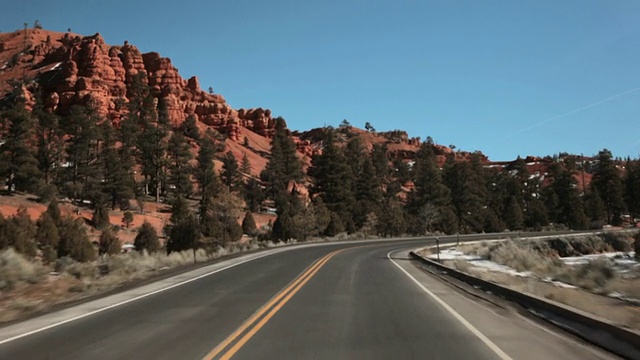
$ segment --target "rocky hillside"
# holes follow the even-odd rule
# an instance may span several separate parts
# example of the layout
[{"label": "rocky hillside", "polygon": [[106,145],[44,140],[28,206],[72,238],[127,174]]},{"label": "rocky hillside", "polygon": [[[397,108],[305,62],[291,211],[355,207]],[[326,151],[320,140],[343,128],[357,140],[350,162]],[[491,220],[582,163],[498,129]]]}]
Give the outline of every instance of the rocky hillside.
[{"label": "rocky hillside", "polygon": [[[74,104],[91,104],[102,115],[117,123],[126,112],[121,102],[126,102],[133,77],[143,74],[142,79],[150,86],[155,99],[166,104],[172,124],[177,127],[189,116],[195,117],[201,129],[210,127],[225,135],[227,148],[238,158],[248,155],[256,175],[264,168],[269,152],[269,142],[274,130],[274,119],[270,110],[261,108],[247,109],[234,109],[226,101],[222,95],[202,90],[196,76],[184,79],[170,60],[156,52],[143,53],[135,46],[126,41],[121,45],[108,45],[99,33],[89,36],[33,28],[9,33],[0,33],[0,99],[11,90],[11,83],[23,79],[28,80],[21,90],[31,106],[35,104],[35,92],[41,93],[46,109],[64,114]],[[399,159],[410,163],[421,143],[420,138],[410,138],[406,132],[399,130],[384,132],[366,131],[350,127],[351,133],[361,137],[364,144],[370,148],[375,144],[387,144],[390,160]],[[320,129],[291,133],[303,161],[308,164],[311,156],[322,148],[319,142]],[[440,150],[437,155],[438,163],[442,166],[448,154],[454,153],[458,160],[468,159],[470,153],[453,150],[444,146],[437,146]],[[545,161],[529,161],[531,173],[546,173]],[[483,156],[486,166],[505,166],[507,162],[493,163]],[[583,177],[579,175],[578,180],[582,183]]]}]

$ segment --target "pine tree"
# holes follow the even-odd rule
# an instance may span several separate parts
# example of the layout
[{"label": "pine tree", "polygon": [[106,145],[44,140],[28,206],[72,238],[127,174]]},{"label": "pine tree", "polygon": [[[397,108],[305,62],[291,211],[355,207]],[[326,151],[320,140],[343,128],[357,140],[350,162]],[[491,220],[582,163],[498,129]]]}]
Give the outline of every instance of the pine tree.
[{"label": "pine tree", "polygon": [[173,201],[172,208],[172,213],[169,224],[166,225],[164,230],[167,235],[167,240],[166,247],[167,253],[191,249],[195,250],[199,245],[201,234],[197,218],[189,208],[186,201],[183,197],[179,196]]},{"label": "pine tree", "polygon": [[355,203],[355,198],[352,189],[353,177],[350,169],[342,152],[335,143],[335,131],[332,129],[327,129],[322,153],[313,157],[307,174],[315,180],[311,189],[312,194],[316,194],[321,197],[329,210],[339,215],[344,220],[350,219]]},{"label": "pine tree", "polygon": [[138,144],[140,158],[139,161],[142,166],[142,173],[145,177],[145,194],[153,194],[157,203],[160,199],[160,194],[162,187],[162,183],[165,177],[164,170],[166,166],[167,138],[169,118],[166,107],[165,102],[161,103],[156,111],[149,110],[150,119],[144,119],[142,125],[142,131],[137,140]]},{"label": "pine tree", "polygon": [[243,152],[243,157],[240,164],[240,170],[239,168],[240,173],[246,176],[250,176],[252,171],[252,166],[246,152]]},{"label": "pine tree", "polygon": [[134,241],[134,245],[136,250],[141,252],[145,250],[150,253],[156,252],[160,250],[161,246],[157,233],[155,229],[149,222],[145,221],[139,229]]},{"label": "pine tree", "polygon": [[190,147],[182,133],[178,132],[174,132],[169,141],[168,149],[169,161],[169,182],[172,188],[173,193],[177,196],[188,197],[193,193],[193,186],[191,180],[191,175],[193,171],[190,162],[193,158]]},{"label": "pine tree", "polygon": [[10,195],[15,190],[21,191],[34,192],[38,190],[42,185],[40,181],[42,174],[38,168],[38,161],[36,157],[37,151],[37,145],[34,140],[35,136],[35,124],[29,113],[25,108],[24,100],[16,101],[12,109],[0,114],[0,123],[2,130],[2,142],[0,142],[0,176],[6,179],[7,191]]},{"label": "pine tree", "polygon": [[301,230],[299,227],[300,223],[293,220],[303,211],[304,207],[301,201],[298,192],[293,190],[285,196],[281,201],[282,205],[277,210],[277,218],[273,225],[272,236],[274,240],[285,241],[292,239],[302,239],[303,235]]},{"label": "pine tree", "polygon": [[406,231],[406,222],[404,212],[402,207],[398,200],[391,198],[387,200],[377,216],[378,220],[378,232],[384,236],[398,236],[402,234]]},{"label": "pine tree", "polygon": [[256,224],[252,214],[251,211],[247,211],[243,219],[242,223],[242,227],[244,234],[246,234],[250,236],[255,236],[258,232]]},{"label": "pine tree", "polygon": [[241,177],[239,171],[239,167],[236,159],[232,152],[228,151],[222,161],[223,162],[221,176],[223,184],[230,188],[233,192],[241,183]]},{"label": "pine tree", "polygon": [[266,197],[265,193],[262,187],[258,181],[252,176],[246,183],[243,190],[242,194],[244,198],[246,205],[250,211],[255,212],[259,211],[260,206]]},{"label": "pine tree", "polygon": [[616,225],[620,225],[622,212],[624,211],[623,188],[622,181],[617,168],[613,161],[611,151],[604,149],[598,153],[598,161],[594,169],[591,185],[596,188],[605,205],[607,216],[607,223]]},{"label": "pine tree", "polygon": [[1,237],[6,237],[8,240],[8,246],[13,247],[15,251],[29,257],[35,257],[37,249],[35,239],[37,229],[29,216],[25,207],[20,207],[15,215],[14,215],[7,220],[4,225],[4,234],[0,234]]},{"label": "pine tree", "polygon": [[[61,179],[62,183],[58,185],[69,198],[76,200],[85,195],[85,188],[91,188],[91,183],[99,184],[99,176],[96,162],[98,150],[99,133],[96,125],[97,121],[92,115],[91,108],[75,105],[71,107],[69,115],[61,118],[61,125],[66,140],[65,153],[67,154],[66,161],[68,165],[65,169],[64,177]],[[113,161],[113,157],[109,160]],[[92,197],[90,193],[88,197]]]},{"label": "pine tree", "polygon": [[302,165],[298,157],[295,143],[288,135],[288,131],[286,127],[286,121],[279,116],[275,121],[274,135],[271,142],[271,155],[264,170],[261,172],[260,177],[265,183],[266,187],[266,195],[277,202],[278,199],[286,196],[287,186],[292,181],[300,181],[303,176]]},{"label": "pine tree", "polygon": [[127,229],[128,229],[133,222],[133,219],[134,221],[133,214],[129,211],[125,211],[123,215],[122,221]]},{"label": "pine tree", "polygon": [[451,192],[452,205],[454,206],[460,229],[464,232],[482,232],[484,224],[483,213],[484,206],[486,206],[488,194],[482,166],[479,160],[478,154],[473,154],[470,162],[455,162],[449,166],[445,167],[444,175],[446,184],[449,188]]},{"label": "pine tree", "polygon": [[420,233],[439,231],[449,233],[455,232],[457,228],[457,220],[450,217],[453,212],[453,208],[451,202],[451,194],[449,189],[444,183],[442,177],[441,172],[436,163],[432,147],[424,142],[417,154],[413,168],[414,186],[414,190],[409,193],[407,205],[407,213],[413,218],[414,224],[414,231]]},{"label": "pine tree", "polygon": [[542,230],[542,227],[549,225],[549,221],[547,209],[544,204],[541,200],[537,198],[533,198],[527,202],[527,205],[525,215],[525,225],[529,228],[537,230]]},{"label": "pine tree", "polygon": [[340,216],[336,213],[331,211],[330,216],[330,220],[324,232],[324,236],[332,237],[337,235],[345,231],[345,228]]},{"label": "pine tree", "polygon": [[583,202],[575,186],[576,182],[571,173],[555,162],[549,169],[553,179],[552,183],[543,189],[542,196],[546,205],[549,210],[550,220],[555,223],[564,224],[572,229],[584,229],[588,228],[588,219],[585,214]]},{"label": "pine tree", "polygon": [[99,254],[115,255],[121,252],[120,242],[116,235],[109,229],[105,229],[101,234],[99,238]]},{"label": "pine tree", "polygon": [[55,195],[57,189],[53,183],[60,181],[62,175],[61,172],[64,154],[64,146],[60,124],[60,119],[54,112],[44,111],[41,96],[37,96],[37,103],[32,113],[36,123],[37,153],[38,167],[42,174],[45,188],[49,189],[52,194],[48,195]]},{"label": "pine tree", "polygon": [[389,181],[390,170],[389,161],[387,156],[388,150],[386,143],[381,145],[379,144],[374,144],[371,153],[372,163],[375,170],[376,176],[380,182],[381,188],[386,185]]},{"label": "pine tree", "polygon": [[179,130],[181,131],[183,135],[194,140],[198,141],[201,139],[201,135],[196,123],[196,118],[193,114],[189,115],[181,125]]},{"label": "pine tree", "polygon": [[633,221],[640,215],[640,161],[638,160],[633,161],[629,160],[626,165],[626,174],[624,178],[624,185],[625,189],[624,194],[625,203]]},{"label": "pine tree", "polygon": [[607,218],[606,207],[596,187],[592,186],[589,190],[584,199],[586,213],[590,220],[593,227],[597,228],[601,228],[606,222]]},{"label": "pine tree", "polygon": [[511,196],[509,201],[505,209],[505,213],[503,214],[503,218],[506,225],[509,230],[521,230],[524,225],[524,217],[522,209],[519,201],[516,196]]},{"label": "pine tree", "polygon": [[61,215],[57,200],[52,200],[48,205],[46,210],[45,211],[46,214],[54,221],[56,225],[60,223],[61,219]]},{"label": "pine tree", "polygon": [[38,220],[36,226],[37,224],[37,230],[35,239],[40,249],[48,248],[55,249],[59,243],[60,237],[58,227],[56,221],[45,211]]},{"label": "pine tree", "polygon": [[219,192],[221,185],[216,173],[214,170],[214,160],[215,152],[214,139],[206,136],[201,139],[199,151],[197,157],[197,166],[194,170],[194,174],[200,190],[201,194],[199,216],[199,220],[202,225],[205,220],[204,218],[207,210],[210,206],[211,199]]},{"label": "pine tree", "polygon": [[84,262],[91,261],[96,259],[96,254],[92,244],[89,239],[87,232],[82,219],[63,218],[59,227],[60,240],[57,249],[58,257],[68,256],[79,262]]},{"label": "pine tree", "polygon": [[92,215],[91,223],[95,228],[100,230],[108,228],[110,225],[109,215],[108,211],[103,204],[97,204],[94,210],[93,217]]},{"label": "pine tree", "polygon": [[110,121],[104,121],[100,126],[100,137],[102,140],[102,148],[99,155],[100,161],[101,180],[100,185],[100,194],[94,194],[92,197],[94,203],[102,203],[108,200],[111,205],[111,209],[115,210],[116,205],[125,203],[134,196],[134,179],[131,170],[131,166],[124,157],[129,156],[125,154],[126,150],[117,147],[118,136]]},{"label": "pine tree", "polygon": [[240,199],[224,185],[220,190],[211,200],[201,223],[201,230],[204,235],[215,239],[214,243],[220,243],[224,244],[239,240],[242,235],[242,229],[238,221],[241,214]]}]

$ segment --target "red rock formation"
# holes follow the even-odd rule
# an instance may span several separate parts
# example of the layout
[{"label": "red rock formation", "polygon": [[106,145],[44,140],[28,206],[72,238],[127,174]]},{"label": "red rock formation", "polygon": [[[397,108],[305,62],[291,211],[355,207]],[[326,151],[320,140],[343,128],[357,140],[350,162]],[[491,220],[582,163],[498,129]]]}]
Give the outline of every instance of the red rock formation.
[{"label": "red rock formation", "polygon": [[[263,108],[235,111],[221,95],[208,93],[201,90],[197,76],[184,80],[168,58],[162,57],[156,52],[143,54],[134,46],[126,42],[121,46],[109,46],[99,34],[82,37],[67,33],[63,34],[30,28],[27,33],[34,49],[28,54],[19,53],[21,33],[5,34],[1,39],[3,47],[0,51],[0,61],[4,55],[17,57],[24,65],[21,69],[39,80],[48,110],[66,112],[72,105],[91,103],[99,114],[117,121],[123,116],[123,110],[119,103],[128,99],[134,77],[142,74],[142,81],[149,84],[153,96],[166,105],[172,125],[178,126],[190,115],[196,116],[197,120],[216,129],[236,141],[240,140],[240,127],[245,127],[263,136],[272,136],[274,123],[270,110]],[[8,44],[18,44],[9,50]]]}]

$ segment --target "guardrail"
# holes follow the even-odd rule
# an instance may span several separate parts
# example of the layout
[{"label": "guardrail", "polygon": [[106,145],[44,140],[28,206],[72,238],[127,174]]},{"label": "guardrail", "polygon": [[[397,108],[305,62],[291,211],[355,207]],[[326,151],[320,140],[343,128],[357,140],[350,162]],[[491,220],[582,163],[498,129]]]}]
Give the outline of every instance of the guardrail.
[{"label": "guardrail", "polygon": [[593,344],[624,358],[635,359],[640,359],[640,333],[620,327],[606,320],[564,305],[531,295],[519,292],[504,286],[480,279],[421,256],[411,250],[411,256],[421,262],[437,269],[447,275],[491,293],[522,306],[534,314]]}]

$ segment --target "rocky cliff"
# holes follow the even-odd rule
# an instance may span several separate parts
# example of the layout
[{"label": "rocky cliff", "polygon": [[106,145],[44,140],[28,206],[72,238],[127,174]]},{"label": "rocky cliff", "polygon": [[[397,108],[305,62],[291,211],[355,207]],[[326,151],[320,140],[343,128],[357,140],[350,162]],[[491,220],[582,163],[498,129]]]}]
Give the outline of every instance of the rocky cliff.
[{"label": "rocky cliff", "polygon": [[[134,77],[143,73],[142,79],[150,86],[153,96],[166,104],[172,124],[176,126],[193,114],[198,121],[215,128],[235,141],[241,140],[239,128],[243,127],[260,135],[270,137],[274,124],[270,109],[233,109],[221,95],[201,90],[196,76],[184,80],[170,60],[155,52],[143,53],[135,46],[125,41],[123,45],[107,45],[100,34],[85,36],[47,31],[40,29],[28,29],[0,35],[0,80],[4,80],[1,90],[7,91],[6,80],[23,76],[32,79],[38,84],[47,108],[54,111],[64,112],[73,105],[91,103],[100,114],[117,122],[123,114],[119,102],[126,101]],[[34,86],[27,86],[24,91],[34,91]],[[31,99],[31,94],[24,94]]]}]

